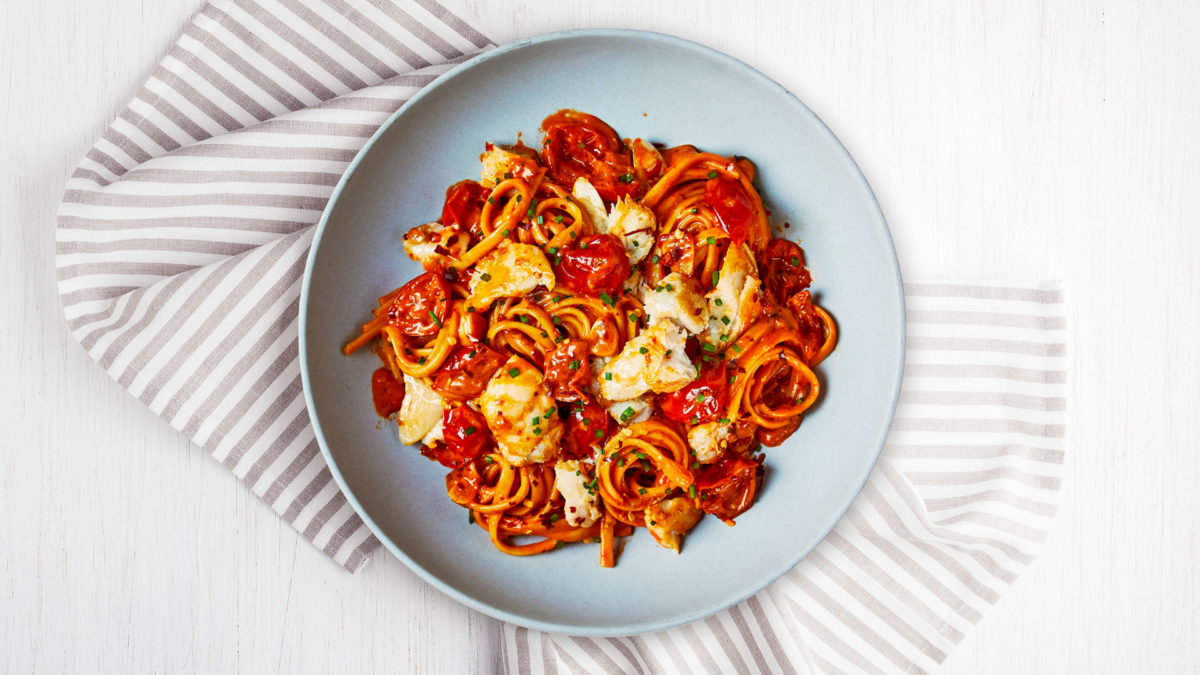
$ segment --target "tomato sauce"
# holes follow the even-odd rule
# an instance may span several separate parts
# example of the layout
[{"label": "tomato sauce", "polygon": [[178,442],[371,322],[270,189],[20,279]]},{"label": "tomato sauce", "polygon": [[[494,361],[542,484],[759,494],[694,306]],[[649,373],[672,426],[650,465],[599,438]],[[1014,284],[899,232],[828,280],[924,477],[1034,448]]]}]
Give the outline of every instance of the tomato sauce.
[{"label": "tomato sauce", "polygon": [[632,153],[610,126],[594,116],[571,110],[561,110],[545,118],[541,126],[544,136],[542,155],[551,177],[557,183],[571,187],[579,176],[588,179],[603,199],[613,203],[623,197],[636,198],[645,192],[645,188],[634,166]]},{"label": "tomato sauce", "polygon": [[605,293],[615,297],[631,274],[629,259],[624,247],[616,237],[606,234],[596,234],[579,238],[575,245],[560,254],[554,266],[555,276],[560,284],[577,294],[596,296]]}]

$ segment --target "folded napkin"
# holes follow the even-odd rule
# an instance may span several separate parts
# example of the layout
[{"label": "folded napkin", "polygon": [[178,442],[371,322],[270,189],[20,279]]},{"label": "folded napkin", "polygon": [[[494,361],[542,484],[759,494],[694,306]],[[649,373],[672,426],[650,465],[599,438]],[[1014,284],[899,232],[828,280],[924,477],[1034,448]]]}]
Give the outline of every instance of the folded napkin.
[{"label": "folded napkin", "polygon": [[[337,487],[319,451],[305,408],[297,359],[299,290],[312,230],[343,170],[379,125],[421,87],[491,42],[459,17],[431,0],[392,3],[340,0],[225,0],[208,4],[194,19],[153,75],[78,166],[66,188],[57,230],[57,273],[61,302],[71,332],[105,371],[164,419],[218,459],[317,547],[354,572],[378,545]],[[734,609],[682,628],[628,639],[596,640],[550,636],[506,626],[504,645],[507,666],[517,672],[630,671],[927,669],[938,662],[1033,555],[1053,513],[1062,455],[1065,368],[1061,293],[1053,287],[955,283],[909,285],[910,342],[904,394],[884,459],[854,508],[830,538],[784,579]]]}]

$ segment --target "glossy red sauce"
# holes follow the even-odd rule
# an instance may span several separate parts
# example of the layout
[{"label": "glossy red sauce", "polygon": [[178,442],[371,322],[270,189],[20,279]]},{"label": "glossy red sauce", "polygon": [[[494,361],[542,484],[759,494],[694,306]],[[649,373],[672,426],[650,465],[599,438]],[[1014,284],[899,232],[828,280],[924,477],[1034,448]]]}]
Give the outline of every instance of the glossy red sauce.
[{"label": "glossy red sauce", "polygon": [[743,457],[727,455],[713,464],[703,466],[695,475],[695,486],[698,492],[701,509],[726,521],[734,519],[752,506],[761,480],[762,471],[760,463]]},{"label": "glossy red sauce", "polygon": [[488,381],[507,359],[506,355],[481,343],[454,348],[444,363],[433,375],[431,385],[434,391],[446,398],[463,401],[475,398],[482,394]]},{"label": "glossy red sauce", "polygon": [[544,370],[545,382],[551,396],[557,400],[568,402],[576,401],[586,398],[586,392],[592,376],[589,364],[589,348],[586,341],[571,339],[563,342],[546,354]]},{"label": "glossy red sauce", "polygon": [[566,419],[566,433],[563,440],[563,452],[569,459],[580,459],[591,455],[594,447],[603,447],[611,434],[613,423],[605,409],[588,398],[571,404]]}]

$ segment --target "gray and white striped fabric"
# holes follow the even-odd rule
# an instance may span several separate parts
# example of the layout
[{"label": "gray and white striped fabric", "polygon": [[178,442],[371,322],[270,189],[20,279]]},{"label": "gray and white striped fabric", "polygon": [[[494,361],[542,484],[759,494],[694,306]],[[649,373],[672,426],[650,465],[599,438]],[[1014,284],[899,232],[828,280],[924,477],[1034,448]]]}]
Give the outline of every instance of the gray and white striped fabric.
[{"label": "gray and white striped fabric", "polygon": [[[199,12],[151,78],[72,174],[60,212],[57,241],[58,288],[70,330],[93,358],[136,397],[222,462],[307,538],[346,568],[357,571],[377,544],[338,489],[321,457],[305,410],[297,360],[299,285],[314,225],[343,170],[378,126],[417,90],[491,41],[433,0],[384,1],[336,0],[222,0]],[[619,640],[587,640],[543,635],[505,626],[505,660],[513,672],[661,671],[920,670],[934,667],[1033,555],[1053,514],[1062,455],[1065,366],[1061,292],[1051,287],[955,283],[908,286],[910,347],[903,398],[884,459],[851,513],[812,557],[768,590],[719,616],[676,630]]]},{"label": "gray and white striped fabric", "polygon": [[1061,290],[1054,284],[954,283],[906,284],[908,331],[905,377],[895,419],[880,460],[860,496],[829,537],[788,574],[749,600],[707,619],[675,629],[628,638],[596,639],[551,635],[506,625],[504,647],[509,671],[518,673],[925,672],[935,669],[1037,553],[1053,519],[1062,478],[1068,370],[1066,321]]}]

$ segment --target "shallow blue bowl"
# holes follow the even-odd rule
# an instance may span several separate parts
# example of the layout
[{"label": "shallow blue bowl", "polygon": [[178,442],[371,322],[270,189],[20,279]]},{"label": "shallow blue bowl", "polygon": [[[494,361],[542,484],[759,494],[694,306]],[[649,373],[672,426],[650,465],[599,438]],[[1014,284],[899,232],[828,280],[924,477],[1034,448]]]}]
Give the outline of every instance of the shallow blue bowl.
[{"label": "shallow blue bowl", "polygon": [[[489,615],[531,628],[582,635],[621,635],[659,629],[705,617],[751,595],[791,568],[827,534],[858,494],[882,447],[898,395],[904,355],[904,308],[900,273],[886,224],[866,181],[837,139],[807,107],[776,83],[737,60],[697,44],[661,34],[620,30],[583,30],[544,35],[516,42],[476,57],[422,90],[385,124],[359,154],[335,190],[315,236],[302,291],[300,353],[307,402],[321,447],[338,484],[386,549],[443,592]],[[518,558],[501,554],[444,492],[445,469],[399,444],[393,425],[380,425],[370,401],[369,377],[378,360],[368,350],[346,358],[340,352],[381,295],[422,271],[403,255],[401,238],[408,228],[438,218],[446,186],[478,175],[478,157],[485,141],[536,141],[541,118],[563,107],[596,114],[625,136],[749,157],[759,166],[758,184],[778,223],[791,222],[784,235],[802,240],[821,302],[837,320],[842,334],[836,351],[819,369],[825,388],[822,399],[784,446],[768,450],[766,480],[756,505],[731,528],[710,517],[687,536],[681,556],[659,547],[644,532],[630,539],[614,569],[600,569],[596,545],[571,545],[544,555]]]}]

